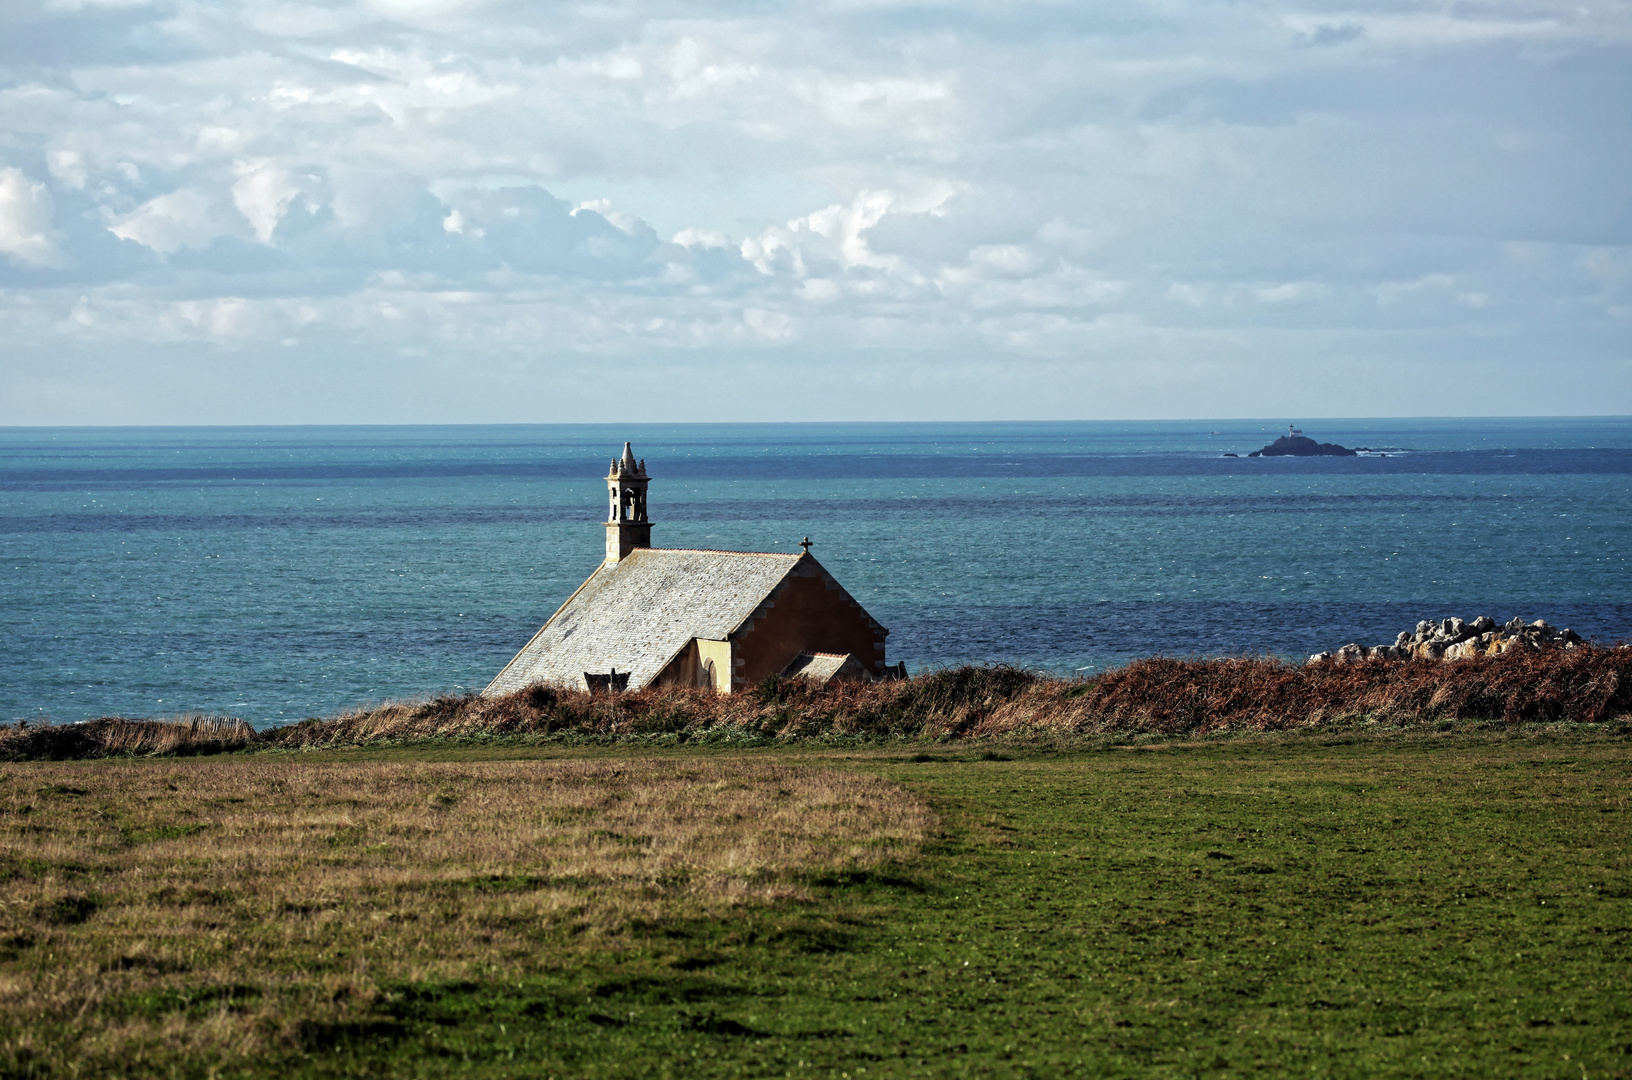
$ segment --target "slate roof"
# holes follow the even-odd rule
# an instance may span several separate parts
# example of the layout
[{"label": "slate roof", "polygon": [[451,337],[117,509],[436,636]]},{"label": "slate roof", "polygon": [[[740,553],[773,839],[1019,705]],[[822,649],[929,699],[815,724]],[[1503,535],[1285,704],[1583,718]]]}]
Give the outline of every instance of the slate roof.
[{"label": "slate roof", "polygon": [[599,567],[483,691],[486,696],[508,693],[538,682],[582,687],[584,672],[629,671],[629,688],[639,688],[653,678],[693,638],[723,640],[739,628],[801,559],[812,559],[808,554],[750,553],[684,549],[637,549],[616,564]]},{"label": "slate roof", "polygon": [[801,652],[782,673],[786,677],[802,677],[818,684],[824,684],[834,677],[852,658],[852,654],[844,654]]}]

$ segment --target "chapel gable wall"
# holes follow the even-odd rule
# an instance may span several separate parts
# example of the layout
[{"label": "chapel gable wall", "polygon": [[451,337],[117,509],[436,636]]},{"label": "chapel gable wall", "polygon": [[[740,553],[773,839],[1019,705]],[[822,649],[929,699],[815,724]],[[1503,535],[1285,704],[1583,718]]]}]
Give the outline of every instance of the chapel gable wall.
[{"label": "chapel gable wall", "polygon": [[845,591],[814,567],[806,565],[793,570],[751,620],[752,626],[735,636],[733,683],[735,690],[751,686],[768,676],[781,673],[800,652],[852,653],[872,676],[882,675],[885,655],[885,633]]}]

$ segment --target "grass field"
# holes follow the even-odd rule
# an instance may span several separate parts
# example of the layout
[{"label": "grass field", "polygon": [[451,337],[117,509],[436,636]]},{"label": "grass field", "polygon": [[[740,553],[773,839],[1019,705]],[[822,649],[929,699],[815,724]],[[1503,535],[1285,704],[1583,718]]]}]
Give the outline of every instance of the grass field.
[{"label": "grass field", "polygon": [[1369,739],[1285,735],[1049,750],[991,743],[843,750],[797,747],[744,752],[454,748],[0,764],[0,1073],[9,1076],[874,1076],[1632,1076],[1632,754],[1626,739],[1451,734]]}]

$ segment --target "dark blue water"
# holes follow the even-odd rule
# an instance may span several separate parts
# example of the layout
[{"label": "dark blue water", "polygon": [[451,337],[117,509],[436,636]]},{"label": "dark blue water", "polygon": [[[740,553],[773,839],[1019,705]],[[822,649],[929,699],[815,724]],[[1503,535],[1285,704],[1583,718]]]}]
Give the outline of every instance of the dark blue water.
[{"label": "dark blue water", "polygon": [[1632,419],[1332,421],[1304,425],[1318,440],[1380,448],[1388,455],[1341,459],[1223,458],[1265,445],[1285,427],[1271,422],[98,429],[0,429],[0,717],[224,713],[275,723],[387,699],[481,687],[600,560],[606,464],[629,438],[652,472],[651,505],[657,545],[793,551],[800,537],[891,632],[890,657],[915,669],[970,660],[1015,662],[1064,673],[1087,672],[1150,653],[1302,655],[1353,640],[1382,643],[1420,619],[1447,615],[1543,618],[1605,641],[1632,637]]}]

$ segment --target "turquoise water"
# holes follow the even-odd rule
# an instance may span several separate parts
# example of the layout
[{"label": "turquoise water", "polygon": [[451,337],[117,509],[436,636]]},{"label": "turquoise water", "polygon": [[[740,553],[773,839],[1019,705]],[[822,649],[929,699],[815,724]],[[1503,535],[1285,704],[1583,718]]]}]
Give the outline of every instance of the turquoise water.
[{"label": "turquoise water", "polygon": [[1281,422],[250,428],[0,429],[0,715],[8,719],[213,712],[278,723],[388,699],[481,688],[600,560],[605,467],[627,437],[649,466],[655,544],[789,552],[808,534],[815,554],[891,632],[890,657],[916,669],[971,660],[1011,662],[1080,674],[1150,653],[1303,655],[1352,640],[1381,643],[1419,619],[1447,615],[1543,618],[1606,641],[1632,636],[1632,418],[1611,419],[1330,421],[1302,425],[1317,440],[1380,448],[1388,455],[1343,459],[1225,459],[1261,447],[1286,429]]}]

